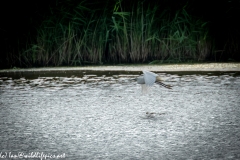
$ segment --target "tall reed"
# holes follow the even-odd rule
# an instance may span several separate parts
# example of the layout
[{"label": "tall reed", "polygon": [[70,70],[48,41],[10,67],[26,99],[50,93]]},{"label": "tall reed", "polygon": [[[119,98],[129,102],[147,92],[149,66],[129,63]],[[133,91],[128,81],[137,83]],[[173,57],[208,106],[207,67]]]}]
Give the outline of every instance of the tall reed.
[{"label": "tall reed", "polygon": [[211,48],[209,41],[208,31],[206,25],[208,24],[199,19],[188,14],[185,8],[179,10],[172,16],[167,10],[160,11],[158,6],[148,5],[145,1],[138,2],[130,7],[123,5],[121,0],[116,0],[115,3],[104,3],[102,8],[98,9],[94,4],[84,1],[75,6],[68,6],[52,11],[54,14],[44,21],[38,29],[38,33],[36,39],[27,44],[28,48],[21,54],[19,59],[27,66],[33,65],[44,66],[76,65],[91,64],[116,63],[128,63],[132,62],[137,63],[146,62],[150,62],[154,60],[179,62],[189,60],[204,60],[209,53]]}]

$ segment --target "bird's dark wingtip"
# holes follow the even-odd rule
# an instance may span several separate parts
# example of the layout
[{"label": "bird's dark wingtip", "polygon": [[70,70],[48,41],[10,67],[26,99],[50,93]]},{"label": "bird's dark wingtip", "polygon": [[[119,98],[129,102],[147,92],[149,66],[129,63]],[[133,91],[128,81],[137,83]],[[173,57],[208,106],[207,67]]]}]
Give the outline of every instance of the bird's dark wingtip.
[{"label": "bird's dark wingtip", "polygon": [[171,85],[167,85],[161,82],[155,82],[158,84],[168,89],[172,89],[172,86]]}]

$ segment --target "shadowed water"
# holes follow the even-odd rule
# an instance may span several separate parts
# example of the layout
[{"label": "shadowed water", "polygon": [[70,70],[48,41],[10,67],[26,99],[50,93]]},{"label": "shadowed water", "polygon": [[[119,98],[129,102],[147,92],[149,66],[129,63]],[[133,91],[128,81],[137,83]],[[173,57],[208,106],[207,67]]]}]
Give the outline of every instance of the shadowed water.
[{"label": "shadowed water", "polygon": [[[0,149],[2,156],[22,152],[27,155],[33,152],[40,152],[58,155],[65,154],[65,159],[159,159],[163,160],[168,159],[240,159],[240,140],[239,136],[240,130],[240,76],[233,73],[216,74],[208,74],[160,74],[166,81],[165,83],[173,86],[172,91],[156,84],[148,90],[148,93],[142,94],[141,87],[134,82],[135,75],[120,75],[106,76],[86,75],[82,77],[41,77],[34,79],[23,78],[19,79],[12,79],[8,77],[2,77],[0,81]],[[155,113],[150,116],[146,115],[146,112]]]}]

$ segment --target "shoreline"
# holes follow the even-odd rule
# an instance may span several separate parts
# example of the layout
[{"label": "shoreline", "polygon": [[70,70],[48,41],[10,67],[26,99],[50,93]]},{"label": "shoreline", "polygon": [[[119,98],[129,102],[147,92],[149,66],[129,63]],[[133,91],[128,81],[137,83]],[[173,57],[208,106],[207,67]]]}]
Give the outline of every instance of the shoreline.
[{"label": "shoreline", "polygon": [[169,72],[192,71],[190,72],[197,71],[235,71],[239,72],[240,70],[240,63],[203,63],[201,64],[170,64],[150,65],[127,65],[119,66],[121,65],[109,66],[93,66],[73,67],[48,67],[36,68],[16,69],[4,69],[0,70],[0,73],[6,73],[25,72],[34,72],[55,71],[104,71],[140,71],[147,70],[155,72]]}]

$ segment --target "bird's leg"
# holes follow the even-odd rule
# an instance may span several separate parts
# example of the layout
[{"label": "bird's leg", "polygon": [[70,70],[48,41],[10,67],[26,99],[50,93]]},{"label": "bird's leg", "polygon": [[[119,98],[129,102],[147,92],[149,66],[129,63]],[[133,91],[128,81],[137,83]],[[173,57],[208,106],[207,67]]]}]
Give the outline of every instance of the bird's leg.
[{"label": "bird's leg", "polygon": [[144,84],[140,85],[142,86],[142,93],[147,93],[147,86]]}]

